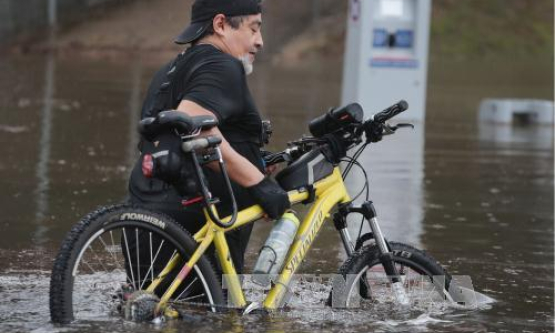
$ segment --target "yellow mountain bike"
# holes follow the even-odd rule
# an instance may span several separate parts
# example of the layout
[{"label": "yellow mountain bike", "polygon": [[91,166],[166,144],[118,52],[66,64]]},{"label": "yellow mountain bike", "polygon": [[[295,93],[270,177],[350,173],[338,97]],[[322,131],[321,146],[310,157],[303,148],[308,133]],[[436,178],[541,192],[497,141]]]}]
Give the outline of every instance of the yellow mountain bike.
[{"label": "yellow mountain bike", "polygon": [[[85,217],[71,229],[64,241],[54,264],[50,289],[50,308],[52,322],[62,323],[111,315],[121,315],[133,319],[152,319],[161,316],[177,317],[179,305],[200,305],[214,312],[233,307],[249,312],[254,309],[275,310],[283,306],[291,280],[325,222],[332,219],[348,257],[338,272],[344,279],[339,298],[328,302],[334,306],[348,307],[355,301],[374,299],[376,292],[376,275],[385,277],[390,294],[399,302],[407,302],[408,289],[423,282],[430,283],[441,298],[449,298],[449,276],[437,262],[424,252],[404,244],[387,241],[381,231],[372,202],[367,200],[359,206],[354,205],[343,181],[353,166],[362,167],[356,160],[368,144],[380,141],[383,134],[392,134],[400,127],[410,124],[388,125],[386,121],[408,108],[407,102],[402,101],[364,121],[361,105],[355,104],[332,110],[311,122],[309,128],[312,135],[290,143],[287,150],[265,156],[266,164],[283,163],[289,164],[276,177],[276,181],[288,192],[291,203],[309,205],[310,209],[301,223],[279,274],[262,303],[248,303],[240,280],[233,265],[225,235],[229,231],[262,219],[264,212],[258,205],[239,211],[235,208],[230,216],[221,219],[218,214],[218,200],[212,196],[204,179],[202,166],[207,163],[219,163],[221,172],[233,197],[228,176],[219,150],[220,138],[199,136],[201,131],[217,125],[211,117],[189,117],[178,111],[167,111],[141,122],[140,133],[152,141],[161,133],[169,131],[180,134],[180,155],[171,157],[171,150],[144,156],[143,166],[144,173],[154,177],[163,165],[177,168],[178,173],[187,179],[178,186],[185,187],[183,205],[200,205],[206,217],[206,225],[193,236],[165,215],[134,206],[122,205],[101,208]],[[352,239],[347,227],[347,214],[360,214],[369,225],[371,232]],[[368,179],[364,187],[368,200]],[[348,155],[348,151],[356,147],[354,154]],[[438,285],[438,276],[444,277]],[[339,167],[343,163],[343,172]]]}]

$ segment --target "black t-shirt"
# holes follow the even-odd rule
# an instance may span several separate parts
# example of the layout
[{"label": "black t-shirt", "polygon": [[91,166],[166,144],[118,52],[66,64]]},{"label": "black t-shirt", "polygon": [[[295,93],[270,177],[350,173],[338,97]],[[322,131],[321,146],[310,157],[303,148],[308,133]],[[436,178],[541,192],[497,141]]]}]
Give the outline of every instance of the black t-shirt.
[{"label": "black t-shirt", "polygon": [[[263,169],[259,143],[261,128],[261,118],[248,88],[244,68],[240,61],[208,44],[204,44],[191,47],[182,53],[173,61],[167,64],[156,73],[148,90],[141,114],[142,118],[154,116],[160,111],[177,108],[181,100],[188,100],[196,103],[215,114],[220,123],[219,129],[234,149],[261,170]],[[163,202],[173,206],[180,204],[180,198],[176,191],[159,180],[145,178],[141,173],[141,158],[137,162],[130,177],[129,188],[132,199],[143,202]],[[223,211],[229,210],[229,200],[220,174],[205,168],[204,171],[210,184],[210,191],[222,200]],[[240,208],[247,207],[255,203],[244,189],[233,183],[235,197]]]}]

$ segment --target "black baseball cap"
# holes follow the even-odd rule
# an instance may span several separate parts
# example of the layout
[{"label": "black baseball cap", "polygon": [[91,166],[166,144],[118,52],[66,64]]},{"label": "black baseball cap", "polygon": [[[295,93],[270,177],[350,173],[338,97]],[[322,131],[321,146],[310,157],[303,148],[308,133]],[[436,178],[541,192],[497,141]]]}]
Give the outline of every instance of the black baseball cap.
[{"label": "black baseball cap", "polygon": [[262,10],[261,0],[195,0],[192,6],[191,21],[190,25],[175,39],[175,43],[180,44],[185,44],[190,43],[200,38],[212,22],[213,18],[218,14],[223,14],[229,17],[237,16],[261,14]]}]

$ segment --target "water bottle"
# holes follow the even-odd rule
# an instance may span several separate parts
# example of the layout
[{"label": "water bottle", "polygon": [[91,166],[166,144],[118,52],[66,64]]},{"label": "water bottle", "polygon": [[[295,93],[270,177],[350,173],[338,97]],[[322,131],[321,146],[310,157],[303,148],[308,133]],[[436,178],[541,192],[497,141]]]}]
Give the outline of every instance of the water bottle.
[{"label": "water bottle", "polygon": [[253,282],[263,286],[267,286],[271,278],[277,275],[280,271],[289,249],[294,239],[300,222],[293,212],[286,212],[281,218],[276,221],[272,230],[261,250],[253,272]]}]

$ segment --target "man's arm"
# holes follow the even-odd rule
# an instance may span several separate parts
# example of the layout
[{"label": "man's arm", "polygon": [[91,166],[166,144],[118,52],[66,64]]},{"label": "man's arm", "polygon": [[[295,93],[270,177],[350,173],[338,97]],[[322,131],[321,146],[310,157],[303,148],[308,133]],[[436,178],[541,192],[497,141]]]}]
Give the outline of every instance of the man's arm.
[{"label": "man's arm", "polygon": [[[220,146],[223,158],[225,160],[228,173],[231,179],[243,187],[250,187],[260,183],[264,178],[264,174],[259,171],[258,168],[251,163],[245,158],[234,150],[229,143],[223,136],[217,127],[215,127],[210,130],[204,132],[205,134],[218,136],[222,138],[222,142]],[[204,115],[215,116],[212,112],[191,101],[182,100],[176,110],[184,112],[190,116],[197,116]]]}]

